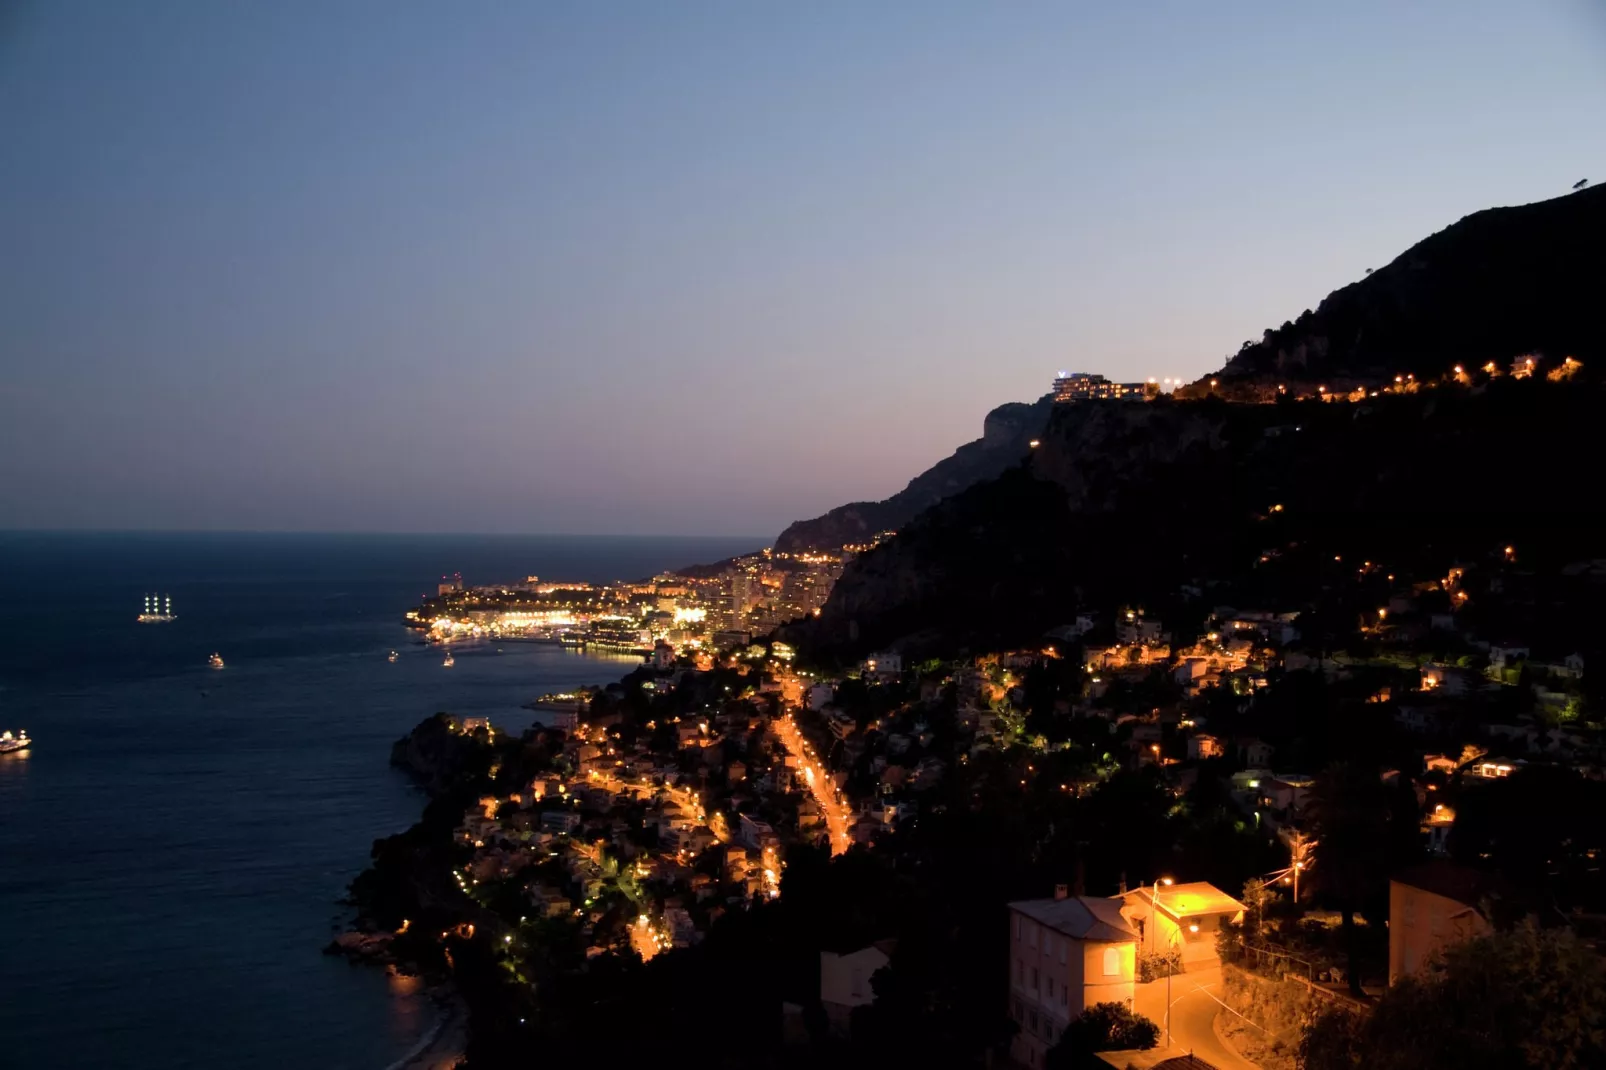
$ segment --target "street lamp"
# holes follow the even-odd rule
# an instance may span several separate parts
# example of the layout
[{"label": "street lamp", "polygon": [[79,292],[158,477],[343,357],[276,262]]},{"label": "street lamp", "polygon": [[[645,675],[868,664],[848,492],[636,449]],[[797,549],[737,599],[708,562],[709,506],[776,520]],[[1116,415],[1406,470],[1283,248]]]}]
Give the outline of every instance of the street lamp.
[{"label": "street lamp", "polygon": [[1154,932],[1157,927],[1158,903],[1157,893],[1159,885],[1169,886],[1174,884],[1173,878],[1169,877],[1156,878],[1151,888],[1151,899],[1150,936],[1151,952],[1155,949]]},{"label": "street lamp", "polygon": [[[1164,1017],[1166,1033],[1166,1047],[1170,1048],[1172,1041],[1172,1035],[1170,1017],[1172,1010],[1172,996],[1171,981],[1173,974],[1173,960],[1168,956],[1167,965],[1166,1009]],[[1180,945],[1182,938],[1182,932],[1179,926],[1168,941],[1168,945]],[[1196,934],[1199,930],[1198,923],[1189,923],[1188,932]]]}]

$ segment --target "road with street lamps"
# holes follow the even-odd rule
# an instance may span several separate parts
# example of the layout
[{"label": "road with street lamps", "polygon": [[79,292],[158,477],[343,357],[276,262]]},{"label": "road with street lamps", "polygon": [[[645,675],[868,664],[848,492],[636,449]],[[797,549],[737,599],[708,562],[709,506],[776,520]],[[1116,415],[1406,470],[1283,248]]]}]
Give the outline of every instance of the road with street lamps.
[{"label": "road with street lamps", "polygon": [[[1176,974],[1172,981],[1172,995],[1169,1001],[1170,1046],[1148,1053],[1163,1059],[1191,1052],[1220,1070],[1260,1070],[1258,1065],[1243,1058],[1224,1044],[1215,1033],[1214,1022],[1217,1014],[1230,1014],[1217,999],[1222,991],[1221,970],[1219,966]],[[1167,979],[1136,985],[1134,1009],[1160,1026],[1163,1042],[1168,1014]]]}]

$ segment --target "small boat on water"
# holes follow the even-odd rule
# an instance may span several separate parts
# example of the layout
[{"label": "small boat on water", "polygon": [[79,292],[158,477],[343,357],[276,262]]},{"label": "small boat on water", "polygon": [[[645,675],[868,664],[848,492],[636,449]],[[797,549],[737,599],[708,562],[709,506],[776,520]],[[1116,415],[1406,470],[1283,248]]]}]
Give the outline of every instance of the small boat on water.
[{"label": "small boat on water", "polygon": [[30,749],[31,741],[25,730],[19,730],[15,734],[9,730],[0,732],[0,754],[14,753]]},{"label": "small boat on water", "polygon": [[224,661],[219,654],[214,652],[208,660],[208,664],[212,669],[219,670],[225,667]]},{"label": "small boat on water", "polygon": [[399,656],[398,652],[394,650],[390,650],[387,660],[392,663],[396,662],[398,660]]},{"label": "small boat on water", "polygon": [[455,658],[448,652],[443,662],[443,666],[450,668],[455,664]]}]

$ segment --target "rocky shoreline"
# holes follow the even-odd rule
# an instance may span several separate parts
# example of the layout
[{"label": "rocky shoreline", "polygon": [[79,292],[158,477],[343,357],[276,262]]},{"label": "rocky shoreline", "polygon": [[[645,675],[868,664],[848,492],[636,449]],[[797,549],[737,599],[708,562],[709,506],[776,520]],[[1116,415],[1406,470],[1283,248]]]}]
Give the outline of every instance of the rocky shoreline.
[{"label": "rocky shoreline", "polygon": [[460,1064],[467,1054],[471,1008],[465,995],[475,990],[475,979],[459,976],[481,960],[471,949],[483,941],[496,939],[504,926],[497,917],[463,894],[453,878],[466,848],[454,841],[453,832],[463,813],[490,787],[503,761],[513,761],[524,740],[508,737],[483,722],[459,721],[442,712],[426,719],[393,745],[389,761],[416,781],[430,798],[419,821],[403,832],[374,841],[368,867],[352,881],[347,902],[356,912],[350,928],[330,941],[323,950],[357,964],[376,966],[418,978],[427,985],[441,1017],[413,1051],[386,1070],[447,1070]]}]

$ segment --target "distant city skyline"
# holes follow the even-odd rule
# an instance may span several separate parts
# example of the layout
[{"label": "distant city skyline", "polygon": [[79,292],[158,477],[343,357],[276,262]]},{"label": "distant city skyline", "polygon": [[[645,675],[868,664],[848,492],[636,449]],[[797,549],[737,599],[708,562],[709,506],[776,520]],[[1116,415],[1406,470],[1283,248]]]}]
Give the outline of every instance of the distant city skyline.
[{"label": "distant city skyline", "polygon": [[838,3],[785,8],[726,2],[429,6],[417,3],[80,2],[12,4],[0,16],[0,323],[0,527],[764,535],[848,501],[881,498],[979,432],[988,409],[1044,396],[1067,367],[1125,382],[1205,375],[1248,341],[1472,211],[1565,195],[1578,179],[1606,180],[1606,148],[1591,137],[1606,99],[1606,13],[1584,0],[1515,5],[1469,0],[1296,9],[1294,4]]}]

